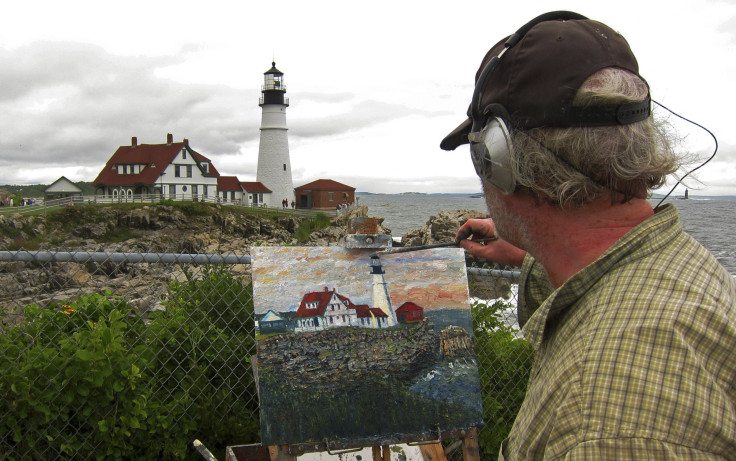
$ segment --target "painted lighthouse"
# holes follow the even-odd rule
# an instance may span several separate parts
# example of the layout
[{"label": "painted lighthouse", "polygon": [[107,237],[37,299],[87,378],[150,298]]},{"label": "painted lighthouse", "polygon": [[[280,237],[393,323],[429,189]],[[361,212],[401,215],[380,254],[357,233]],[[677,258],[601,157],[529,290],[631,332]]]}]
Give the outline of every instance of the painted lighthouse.
[{"label": "painted lighthouse", "polygon": [[271,62],[273,67],[264,73],[264,83],[262,87],[262,95],[259,101],[259,105],[262,109],[262,114],[257,171],[257,181],[261,183],[271,191],[271,202],[268,206],[279,206],[285,198],[290,203],[295,199],[292,176],[287,133],[286,109],[289,105],[288,98],[285,97],[286,89],[283,78],[283,73],[275,67],[275,62]]},{"label": "painted lighthouse", "polygon": [[372,278],[372,300],[374,308],[378,308],[387,315],[387,322],[389,327],[396,325],[397,321],[396,314],[392,307],[384,271],[379,257],[374,254],[371,258],[370,262]]}]

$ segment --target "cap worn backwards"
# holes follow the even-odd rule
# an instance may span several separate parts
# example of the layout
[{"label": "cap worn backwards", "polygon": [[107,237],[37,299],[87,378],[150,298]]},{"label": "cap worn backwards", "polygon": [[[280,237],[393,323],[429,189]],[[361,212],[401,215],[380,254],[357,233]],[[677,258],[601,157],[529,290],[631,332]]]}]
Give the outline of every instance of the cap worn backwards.
[{"label": "cap worn backwards", "polygon": [[[590,76],[601,69],[612,67],[622,68],[638,75],[638,63],[627,42],[620,34],[604,24],[590,19],[569,20],[545,20],[531,27],[516,45],[508,48],[487,80],[480,103],[481,110],[491,104],[496,104],[504,107],[510,118],[507,122],[516,129],[527,129],[539,127],[557,127],[613,125],[617,123],[616,108],[612,108],[613,116],[604,119],[581,121],[581,110],[571,107],[574,97],[583,82]],[[460,145],[468,142],[468,135],[472,126],[472,112],[469,106],[467,119],[442,140],[440,147],[445,150],[453,150]],[[504,49],[506,37],[491,48],[484,58],[476,74],[476,82],[487,63]],[[630,123],[620,113],[618,123]],[[648,115],[648,98],[645,105]]]}]

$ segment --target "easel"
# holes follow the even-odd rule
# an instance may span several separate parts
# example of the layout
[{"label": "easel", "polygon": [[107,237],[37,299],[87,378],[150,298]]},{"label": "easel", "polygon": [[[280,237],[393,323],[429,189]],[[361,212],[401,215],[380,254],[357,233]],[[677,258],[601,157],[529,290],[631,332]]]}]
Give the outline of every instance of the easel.
[{"label": "easel", "polygon": [[[463,461],[480,461],[479,446],[476,428],[471,428],[466,431],[460,431],[460,442],[462,446]],[[424,461],[447,461],[447,457],[444,449],[442,443],[437,442],[419,444],[420,450]],[[280,446],[269,446],[268,451],[271,461],[297,461],[297,455],[293,454],[289,445],[284,445]],[[372,446],[372,451],[373,461],[391,461],[390,448],[388,445]],[[250,461],[250,459],[244,460],[237,458],[227,458],[227,461]],[[339,452],[340,454],[350,452],[355,450],[347,450]]]},{"label": "easel", "polygon": [[[288,445],[268,446],[254,445],[235,447],[228,447],[225,461],[296,461],[297,457],[306,453],[321,452],[326,452],[331,455],[340,455],[363,450],[365,447],[353,448],[349,445],[340,451],[332,453],[329,442],[324,444],[308,445]],[[462,447],[463,461],[480,461],[477,429],[473,427],[465,430],[453,430],[445,432],[439,431],[439,441],[434,436],[431,440],[421,439],[407,445],[418,446],[424,461],[448,461],[441,439],[458,439]],[[391,235],[378,234],[378,223],[374,218],[353,218],[348,224],[348,234],[345,239],[344,247],[348,249],[373,249],[380,251],[390,249],[392,245]],[[391,461],[390,445],[376,445],[371,447],[373,461]],[[257,357],[253,357],[251,362],[256,382],[258,382],[258,362]],[[235,448],[240,449],[240,453],[235,454]],[[422,248],[411,248],[414,250]]]}]

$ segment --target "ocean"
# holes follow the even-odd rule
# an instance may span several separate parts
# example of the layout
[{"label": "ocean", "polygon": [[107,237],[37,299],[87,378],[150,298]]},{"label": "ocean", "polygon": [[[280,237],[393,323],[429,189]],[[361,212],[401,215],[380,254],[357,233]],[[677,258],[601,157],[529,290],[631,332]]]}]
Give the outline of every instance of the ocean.
[{"label": "ocean", "polygon": [[[730,273],[736,276],[736,228],[733,224],[736,213],[736,196],[708,196],[698,197],[691,194],[689,199],[668,198],[665,203],[672,203],[678,208],[683,228],[704,246],[709,249]],[[401,237],[409,231],[423,226],[430,218],[443,210],[472,209],[486,212],[485,202],[479,194],[358,194],[356,197],[358,205],[367,205],[369,216],[384,217],[384,224],[390,228],[394,237]],[[658,203],[660,199],[652,199],[653,206]]]}]

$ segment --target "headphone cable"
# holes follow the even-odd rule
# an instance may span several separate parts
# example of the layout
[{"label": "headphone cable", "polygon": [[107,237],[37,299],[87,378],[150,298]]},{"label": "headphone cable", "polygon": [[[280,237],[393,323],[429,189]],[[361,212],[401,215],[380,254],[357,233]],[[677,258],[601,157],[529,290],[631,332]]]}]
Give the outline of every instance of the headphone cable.
[{"label": "headphone cable", "polygon": [[672,114],[702,129],[712,136],[715,144],[715,148],[711,156],[701,164],[689,171],[679,179],[666,195],[662,198],[656,206],[655,210],[670,196],[675,189],[687,176],[701,168],[711,161],[716,155],[718,148],[718,142],[716,137],[710,130],[699,124],[691,120],[686,118],[671,110],[657,101],[653,100],[652,101]]}]

